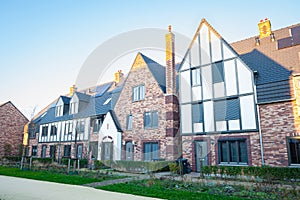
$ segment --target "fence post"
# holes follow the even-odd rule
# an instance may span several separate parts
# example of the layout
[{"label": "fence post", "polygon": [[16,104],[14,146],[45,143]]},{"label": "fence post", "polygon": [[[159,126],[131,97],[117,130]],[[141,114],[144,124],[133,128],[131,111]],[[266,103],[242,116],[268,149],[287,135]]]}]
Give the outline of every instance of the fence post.
[{"label": "fence post", "polygon": [[79,173],[80,165],[80,161],[81,160],[77,159],[77,169]]},{"label": "fence post", "polygon": [[32,167],[32,157],[30,157],[30,162],[29,167],[30,171]]},{"label": "fence post", "polygon": [[68,162],[68,167],[67,172],[69,175],[70,171],[70,161],[71,161],[69,157]]}]

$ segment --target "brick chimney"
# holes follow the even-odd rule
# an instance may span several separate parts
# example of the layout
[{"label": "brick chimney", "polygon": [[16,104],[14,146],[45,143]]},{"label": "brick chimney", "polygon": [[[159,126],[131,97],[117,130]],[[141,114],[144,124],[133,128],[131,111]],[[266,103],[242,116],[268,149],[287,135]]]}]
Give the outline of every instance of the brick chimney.
[{"label": "brick chimney", "polygon": [[122,72],[122,70],[118,70],[115,74],[114,72],[114,80],[115,84],[117,84],[122,81],[122,79],[124,75]]},{"label": "brick chimney", "polygon": [[175,54],[174,49],[175,51],[174,42],[175,36],[171,31],[171,26],[170,24],[168,28],[168,32],[165,36],[166,42],[166,94],[171,94],[175,95],[176,94],[176,90],[175,67]]},{"label": "brick chimney", "polygon": [[75,84],[71,86],[69,92],[69,96],[72,96],[76,91],[77,93],[77,88]]}]

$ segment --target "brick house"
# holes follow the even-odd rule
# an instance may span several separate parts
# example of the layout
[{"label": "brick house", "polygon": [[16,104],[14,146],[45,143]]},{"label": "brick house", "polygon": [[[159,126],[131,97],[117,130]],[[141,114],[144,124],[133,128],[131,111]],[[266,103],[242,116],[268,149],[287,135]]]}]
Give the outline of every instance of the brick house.
[{"label": "brick house", "polygon": [[[204,18],[200,24],[179,70],[179,81],[181,120],[182,150],[183,156],[190,160],[194,171],[199,171],[202,165],[256,165],[287,166],[300,164],[299,136],[298,95],[298,74],[300,69],[299,56],[300,47],[299,42],[299,24],[272,32],[269,25],[268,34],[262,35],[237,42],[230,45],[222,37]],[[258,25],[267,27],[269,20],[263,21]]]},{"label": "brick house", "polygon": [[20,156],[22,153],[23,131],[25,124],[28,123],[28,119],[14,106],[12,102],[9,101],[0,105],[0,159],[4,156]]},{"label": "brick house", "polygon": [[[277,30],[271,32],[265,37],[253,37],[240,41],[232,43],[231,45],[244,61],[251,67],[253,71],[257,71],[256,76],[257,103],[260,115],[260,129],[262,136],[262,147],[264,159],[262,162],[267,165],[274,166],[299,166],[300,162],[300,116],[299,118],[300,104],[300,81],[300,23]],[[262,20],[258,25],[271,23],[267,20]]]},{"label": "brick house", "polygon": [[179,132],[179,105],[176,87],[176,77],[174,43],[174,36],[171,30],[171,26],[169,26],[169,31],[166,35],[166,67],[162,66],[145,55],[138,53],[127,77],[124,82],[123,87],[115,107],[115,112],[123,129],[122,148],[124,152],[122,159],[127,160],[142,160],[146,161],[163,159],[168,160],[175,160],[181,153],[181,140]]}]

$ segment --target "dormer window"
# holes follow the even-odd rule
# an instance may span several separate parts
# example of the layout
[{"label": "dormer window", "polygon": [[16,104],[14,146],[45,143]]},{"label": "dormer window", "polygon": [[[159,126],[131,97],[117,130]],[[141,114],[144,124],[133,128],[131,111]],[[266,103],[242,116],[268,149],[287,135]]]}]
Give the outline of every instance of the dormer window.
[{"label": "dormer window", "polygon": [[67,113],[68,113],[70,99],[69,97],[61,96],[58,100],[56,104],[55,111],[55,117],[60,117]]},{"label": "dormer window", "polygon": [[78,113],[78,102],[74,102],[70,103],[70,114],[74,114]]},{"label": "dormer window", "polygon": [[63,105],[57,105],[56,107],[55,116],[58,117],[62,116],[63,114]]}]

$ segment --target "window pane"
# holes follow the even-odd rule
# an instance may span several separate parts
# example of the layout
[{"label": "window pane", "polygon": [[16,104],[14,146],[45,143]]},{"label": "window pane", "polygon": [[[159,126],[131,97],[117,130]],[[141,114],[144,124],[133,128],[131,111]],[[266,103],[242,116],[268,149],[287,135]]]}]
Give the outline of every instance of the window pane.
[{"label": "window pane", "polygon": [[248,163],[247,147],[246,141],[240,141],[239,144],[239,161],[243,163]]},{"label": "window pane", "polygon": [[192,86],[194,86],[201,85],[200,76],[200,68],[192,70]]},{"label": "window pane", "polygon": [[203,118],[202,115],[203,111],[203,107],[201,103],[199,104],[193,104],[192,107],[192,117],[193,123],[202,122],[203,122]]},{"label": "window pane", "polygon": [[151,154],[150,156],[151,152],[151,143],[145,143],[144,146],[144,160],[146,161],[150,161],[151,159]]},{"label": "window pane", "polygon": [[291,159],[291,164],[300,164],[300,139],[299,139],[294,138],[289,140],[289,149],[290,147],[289,151]]},{"label": "window pane", "polygon": [[215,102],[214,103],[214,116],[216,121],[224,121],[226,118],[226,101],[217,101]]},{"label": "window pane", "polygon": [[238,162],[237,155],[237,142],[235,141],[229,141],[230,153],[230,162]]},{"label": "window pane", "polygon": [[159,159],[159,153],[158,155],[159,150],[158,143],[152,143],[152,160],[155,159]]},{"label": "window pane", "polygon": [[146,128],[151,127],[151,113],[147,112],[144,114],[144,127]]},{"label": "window pane", "polygon": [[219,62],[212,64],[212,71],[213,83],[225,82],[224,81],[224,75],[223,62]]},{"label": "window pane", "polygon": [[239,99],[237,98],[233,99],[231,99],[226,101],[226,120],[230,120],[239,119],[240,117],[240,112]]},{"label": "window pane", "polygon": [[140,97],[139,100],[141,100],[145,99],[145,87],[146,86],[142,85],[140,86],[139,87],[139,91],[140,89],[139,93]]},{"label": "window pane", "polygon": [[156,111],[152,113],[152,127],[158,127],[158,111]]},{"label": "window pane", "polygon": [[132,130],[132,115],[128,115],[127,122],[127,130]]},{"label": "window pane", "polygon": [[138,99],[138,87],[134,87],[133,90],[133,101],[137,101]]},{"label": "window pane", "polygon": [[221,149],[220,156],[221,156],[220,161],[223,162],[228,162],[227,153],[228,151],[226,142],[224,141],[225,142],[220,142],[220,151]]}]

